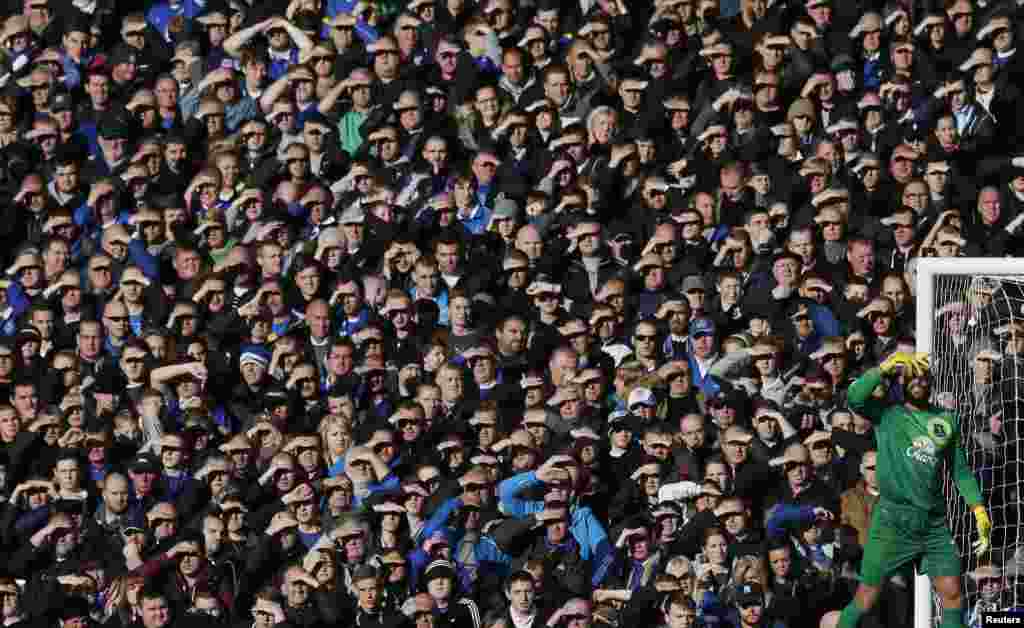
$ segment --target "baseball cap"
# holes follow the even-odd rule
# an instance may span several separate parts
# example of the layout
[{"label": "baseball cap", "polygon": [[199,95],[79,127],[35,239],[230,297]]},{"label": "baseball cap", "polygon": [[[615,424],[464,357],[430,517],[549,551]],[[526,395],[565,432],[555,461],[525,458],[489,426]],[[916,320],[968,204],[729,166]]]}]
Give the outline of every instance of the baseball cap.
[{"label": "baseball cap", "polygon": [[435,560],[428,565],[424,573],[423,579],[428,582],[436,578],[453,578],[455,575],[455,570],[450,562],[443,560]]},{"label": "baseball cap", "polygon": [[144,453],[137,456],[129,465],[129,470],[136,473],[150,472],[159,473],[162,466],[156,456],[151,453]]},{"label": "baseball cap", "polygon": [[686,293],[697,290],[706,292],[707,291],[704,279],[698,275],[690,275],[685,278],[682,283],[682,292]]},{"label": "baseball cap", "polygon": [[370,565],[364,564],[355,568],[352,575],[352,582],[354,583],[362,580],[371,579],[378,579],[378,574],[377,569]]},{"label": "baseball cap", "polygon": [[656,398],[654,394],[650,389],[642,387],[636,388],[630,393],[627,406],[631,409],[639,405],[647,407],[656,407]]},{"label": "baseball cap", "polygon": [[492,216],[499,218],[513,218],[519,215],[519,206],[514,200],[507,198],[500,198],[495,201],[494,208]]},{"label": "baseball cap", "polygon": [[700,336],[713,335],[716,333],[715,323],[710,319],[706,318],[696,318],[690,322],[689,330],[690,336],[695,338]]},{"label": "baseball cap", "polygon": [[49,103],[51,112],[68,111],[74,109],[74,102],[70,94],[65,91],[56,91],[51,95]]}]

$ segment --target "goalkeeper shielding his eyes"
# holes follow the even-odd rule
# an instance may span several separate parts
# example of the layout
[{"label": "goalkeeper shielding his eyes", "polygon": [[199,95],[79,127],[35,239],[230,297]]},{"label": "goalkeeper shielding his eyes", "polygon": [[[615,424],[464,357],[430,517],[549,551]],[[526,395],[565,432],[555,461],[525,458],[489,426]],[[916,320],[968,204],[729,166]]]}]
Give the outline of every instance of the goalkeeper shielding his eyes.
[{"label": "goalkeeper shielding his eyes", "polygon": [[[878,367],[866,372],[848,388],[848,399],[851,409],[869,418],[875,425],[877,441],[877,475],[879,479],[880,498],[873,512],[869,535],[862,561],[859,586],[851,603],[841,612],[828,613],[822,620],[822,627],[856,628],[861,616],[874,606],[885,578],[906,565],[919,562],[921,569],[931,577],[942,604],[941,628],[962,628],[961,562],[957,547],[947,526],[941,461],[948,460],[959,492],[975,514],[978,537],[973,549],[980,555],[989,549],[992,525],[982,501],[980,488],[966,460],[957,416],[930,403],[930,370],[927,355],[895,352]],[[880,384],[892,389],[888,398],[878,399],[872,394]]]}]

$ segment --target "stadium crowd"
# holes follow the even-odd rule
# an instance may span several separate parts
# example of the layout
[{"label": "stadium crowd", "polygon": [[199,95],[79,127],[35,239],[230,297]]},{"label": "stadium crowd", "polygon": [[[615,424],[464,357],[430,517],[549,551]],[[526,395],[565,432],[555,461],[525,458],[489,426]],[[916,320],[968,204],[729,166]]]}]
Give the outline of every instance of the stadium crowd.
[{"label": "stadium crowd", "polygon": [[[856,375],[914,344],[914,265],[921,256],[1013,256],[1024,250],[1024,158],[1017,132],[1024,58],[1016,55],[1021,2],[1000,1],[649,0],[273,0],[27,0],[4,2],[0,34],[0,262],[0,606],[4,628],[204,628],[328,628],[810,627],[849,601],[878,493],[872,424],[846,406],[845,390]],[[993,553],[968,573],[964,623],[976,627],[980,610],[1009,606],[1024,559],[1016,540],[1018,513],[1016,483],[1016,414],[1001,415],[1000,380],[1024,353],[1024,323],[979,329],[976,323],[1007,289],[981,280],[947,301],[935,317],[966,367],[959,392],[945,390],[939,401],[960,411],[996,526]],[[913,572],[894,573],[864,626],[909,626]],[[906,455],[930,456],[927,443]]]}]

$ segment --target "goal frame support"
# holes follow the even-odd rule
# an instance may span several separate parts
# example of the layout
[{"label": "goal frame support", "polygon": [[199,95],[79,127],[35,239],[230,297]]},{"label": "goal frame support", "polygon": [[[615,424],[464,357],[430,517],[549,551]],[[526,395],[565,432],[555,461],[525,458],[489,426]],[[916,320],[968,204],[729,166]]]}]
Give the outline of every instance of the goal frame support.
[{"label": "goal frame support", "polygon": [[[919,258],[916,262],[916,276],[914,280],[914,288],[916,304],[915,319],[915,347],[918,352],[931,353],[935,327],[935,278],[940,275],[1024,276],[1024,258],[996,258],[958,257],[956,258]],[[933,628],[933,595],[931,581],[927,575],[916,573],[914,585],[914,628]]]}]

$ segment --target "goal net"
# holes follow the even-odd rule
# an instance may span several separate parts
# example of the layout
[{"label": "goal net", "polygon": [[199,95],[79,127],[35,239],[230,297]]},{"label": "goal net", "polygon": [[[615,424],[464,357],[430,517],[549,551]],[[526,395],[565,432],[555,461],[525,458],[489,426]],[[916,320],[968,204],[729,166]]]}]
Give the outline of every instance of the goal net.
[{"label": "goal net", "polygon": [[[992,548],[987,554],[977,558],[971,548],[976,537],[974,516],[958,492],[948,468],[944,472],[948,522],[962,556],[964,604],[970,626],[980,625],[974,616],[982,610],[1024,608],[1024,488],[1018,482],[1024,447],[1019,421],[1024,420],[1024,266],[1020,260],[962,258],[958,259],[923,259],[918,262],[916,285],[917,309],[916,348],[931,354],[933,381],[933,402],[958,413],[968,463],[974,471],[993,522]],[[932,594],[927,577],[918,577],[915,607],[915,628],[937,627],[941,614],[937,596]]]}]

